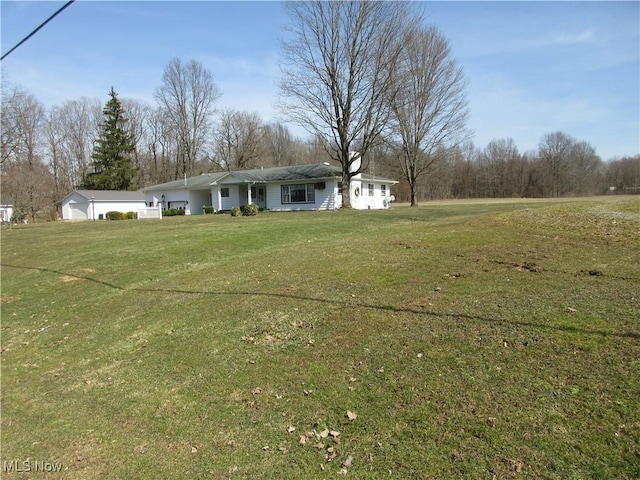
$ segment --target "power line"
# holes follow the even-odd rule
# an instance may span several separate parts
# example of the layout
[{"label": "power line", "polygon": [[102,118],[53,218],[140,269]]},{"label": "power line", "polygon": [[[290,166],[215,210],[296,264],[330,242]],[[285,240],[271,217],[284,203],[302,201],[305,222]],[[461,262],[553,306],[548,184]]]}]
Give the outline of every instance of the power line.
[{"label": "power line", "polygon": [[4,60],[5,58],[39,31],[43,27],[56,16],[73,3],[76,0],[70,0],[48,18],[34,30],[17,44],[7,52],[0,58],[0,61]]}]

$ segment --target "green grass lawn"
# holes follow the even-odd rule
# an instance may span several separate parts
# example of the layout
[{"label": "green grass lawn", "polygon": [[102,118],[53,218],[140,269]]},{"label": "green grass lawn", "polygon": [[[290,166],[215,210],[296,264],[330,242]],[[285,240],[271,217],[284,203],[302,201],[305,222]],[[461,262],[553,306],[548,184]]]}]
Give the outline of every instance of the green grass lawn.
[{"label": "green grass lawn", "polygon": [[[347,478],[457,479],[461,478],[640,479],[640,242],[640,198],[605,197],[595,199],[440,202],[413,208],[399,206],[387,211],[270,213],[238,218],[215,215],[166,218],[162,220],[64,223],[19,226],[1,231],[2,396],[1,443],[3,478],[114,479],[330,478],[343,473]],[[59,466],[60,472],[35,471],[37,461]],[[29,473],[16,472],[28,460]]]}]

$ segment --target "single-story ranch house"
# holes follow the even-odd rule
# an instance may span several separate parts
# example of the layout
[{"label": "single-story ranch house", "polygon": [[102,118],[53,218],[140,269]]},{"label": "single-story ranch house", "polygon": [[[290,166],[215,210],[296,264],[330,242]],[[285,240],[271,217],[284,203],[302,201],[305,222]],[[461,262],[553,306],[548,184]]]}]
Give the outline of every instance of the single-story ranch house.
[{"label": "single-story ranch house", "polygon": [[[336,209],[342,206],[342,175],[341,168],[324,163],[201,174],[197,176],[143,188],[148,207],[184,209],[186,214],[202,214],[205,207],[213,207],[214,211],[227,211],[234,207],[252,203],[263,209],[274,211],[309,210],[327,210]],[[378,209],[389,208],[392,199],[390,188],[397,181],[362,173],[352,177],[350,190],[352,207],[358,209]]]},{"label": "single-story ranch house", "polygon": [[62,219],[67,220],[97,220],[106,219],[106,213],[112,211],[118,211],[124,213],[132,211],[137,213],[139,209],[143,209],[146,207],[145,200],[145,195],[140,191],[85,190],[74,190],[69,194],[60,202],[61,206]]}]

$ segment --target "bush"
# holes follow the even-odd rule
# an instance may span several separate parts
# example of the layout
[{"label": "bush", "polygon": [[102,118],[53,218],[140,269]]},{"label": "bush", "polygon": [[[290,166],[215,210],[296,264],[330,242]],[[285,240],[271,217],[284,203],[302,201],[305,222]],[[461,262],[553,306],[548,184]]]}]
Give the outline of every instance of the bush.
[{"label": "bush", "polygon": [[163,210],[163,216],[174,216],[178,215],[178,210],[174,208],[170,209],[167,209]]},{"label": "bush", "polygon": [[107,220],[124,220],[125,218],[125,214],[121,212],[115,211],[110,211],[106,213],[106,216]]},{"label": "bush", "polygon": [[240,207],[236,206],[235,206],[231,208],[230,212],[233,217],[241,216],[242,214]]},{"label": "bush", "polygon": [[175,214],[179,216],[181,215],[185,215],[186,214],[186,210],[184,209],[176,209],[177,213]]},{"label": "bush", "polygon": [[245,204],[240,207],[243,216],[256,216],[259,211],[259,207],[255,204]]},{"label": "bush", "polygon": [[125,213],[125,219],[137,219],[137,212],[130,211]]},{"label": "bush", "polygon": [[207,214],[213,214],[214,212],[214,207],[212,206],[205,206],[204,209],[204,213]]}]

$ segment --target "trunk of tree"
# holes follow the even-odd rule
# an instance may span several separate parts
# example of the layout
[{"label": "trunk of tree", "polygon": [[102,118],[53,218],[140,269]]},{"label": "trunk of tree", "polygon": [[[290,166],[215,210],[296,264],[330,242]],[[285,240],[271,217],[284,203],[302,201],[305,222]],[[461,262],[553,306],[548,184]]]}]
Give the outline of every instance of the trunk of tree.
[{"label": "trunk of tree", "polygon": [[417,193],[417,187],[414,181],[410,185],[411,196],[410,205],[412,207],[416,207],[418,206]]},{"label": "trunk of tree", "polygon": [[351,190],[351,177],[348,171],[343,168],[342,183],[342,208],[346,209],[350,209],[352,208],[350,192]]}]

